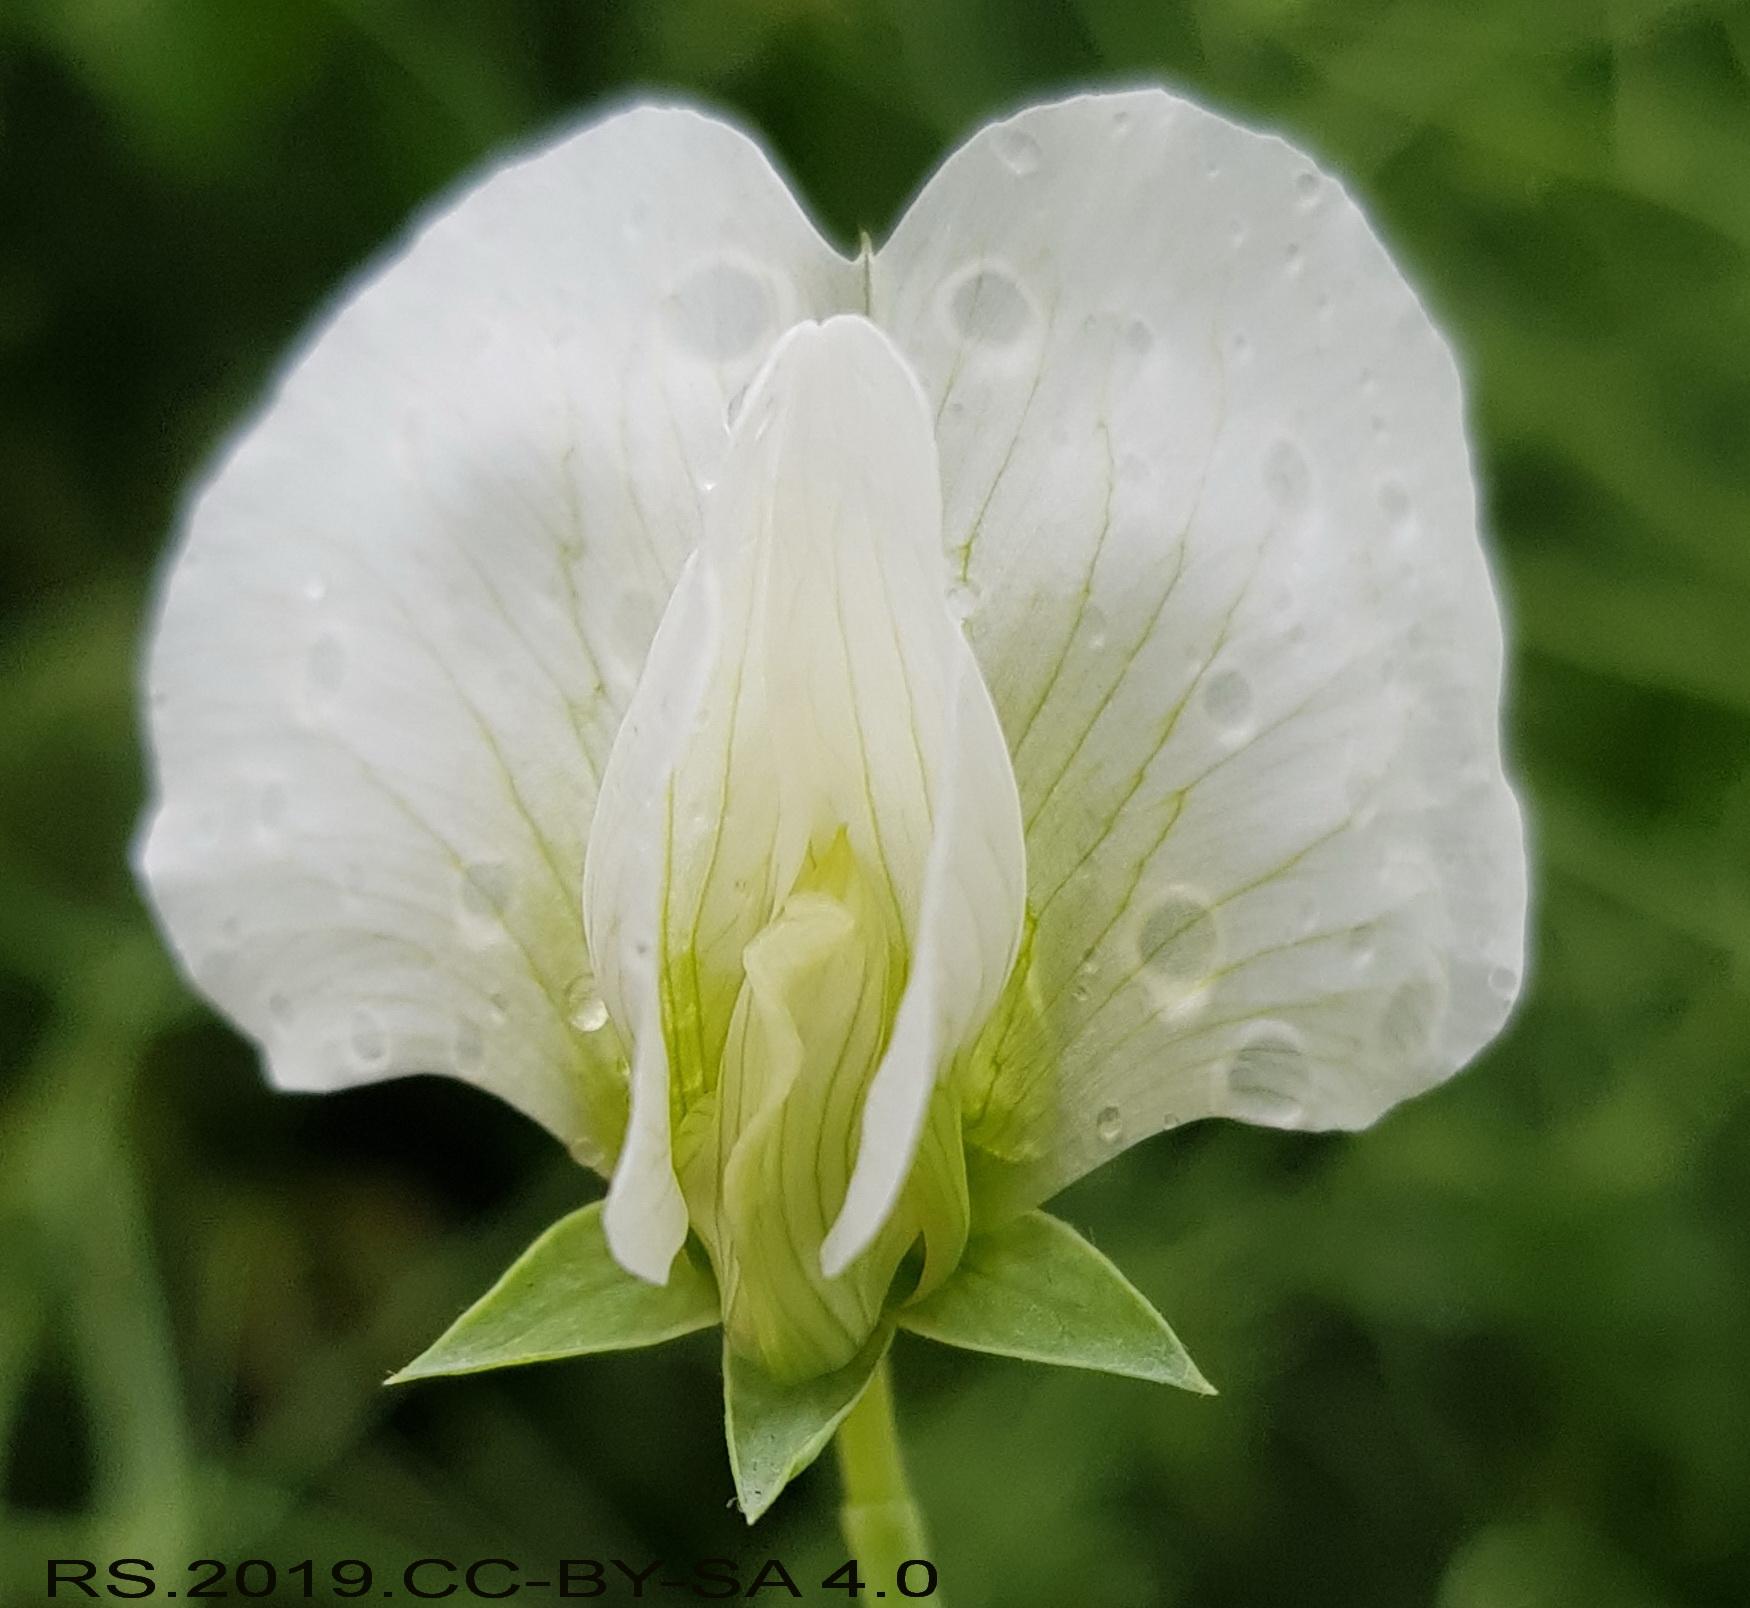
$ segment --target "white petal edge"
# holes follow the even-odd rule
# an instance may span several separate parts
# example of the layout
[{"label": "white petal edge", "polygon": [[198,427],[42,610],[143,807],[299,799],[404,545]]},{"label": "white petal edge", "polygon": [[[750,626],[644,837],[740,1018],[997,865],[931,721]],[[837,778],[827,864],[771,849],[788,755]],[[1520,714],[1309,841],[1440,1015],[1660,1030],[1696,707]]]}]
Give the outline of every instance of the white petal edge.
[{"label": "white petal edge", "polygon": [[[856,1195],[833,1230],[841,1267],[878,1229],[908,1172],[930,1090],[999,996],[1019,940],[1024,879],[1017,794],[994,712],[948,602],[941,560],[939,483],[931,420],[910,371],[885,337],[861,317],[841,317],[791,330],[747,395],[721,482],[710,497],[705,541],[663,624],[605,780],[586,867],[585,913],[615,1016],[639,1021],[641,1002],[657,996],[665,955],[699,955],[718,992],[739,974],[741,949],[773,915],[811,850],[842,826],[859,861],[883,875],[913,961],[894,1037],[872,1086],[859,1140]],[[609,1196],[610,1243],[632,1271],[649,1278],[666,1269],[684,1234],[666,1129],[673,1073],[641,1032],[635,1065],[650,1071],[633,1089],[632,1135],[649,1134],[649,1147],[629,1143]],[[974,950],[946,955],[943,932]],[[952,1002],[933,998],[945,979],[958,987]]]},{"label": "white petal edge", "polygon": [[158,602],[148,671],[155,794],[137,855],[141,877],[172,945],[198,989],[262,1047],[275,1083],[311,1091],[415,1072],[446,1071],[500,1094],[605,1169],[625,1113],[614,1033],[600,1030],[579,911],[584,835],[600,773],[672,580],[699,538],[702,492],[726,446],[725,412],[785,326],[856,299],[858,274],[822,242],[760,150],[739,131],[690,111],[643,107],[593,124],[494,172],[431,217],[401,252],[366,275],[315,333],[195,498]]},{"label": "white petal edge", "polygon": [[981,1029],[1015,963],[1025,909],[1025,855],[1019,801],[1002,732],[976,664],[957,631],[947,701],[949,713],[940,764],[941,792],[926,868],[911,969],[887,1049],[867,1095],[857,1156],[844,1204],[821,1248],[822,1270],[830,1278],[842,1272],[872,1241],[903,1189],[934,1087],[951,1060]]},{"label": "white petal edge", "polygon": [[1478,531],[1458,375],[1450,353],[1352,199],[1300,152],[1168,93],[1090,95],[1026,111],[977,135],[932,178],[873,263],[870,310],[916,366],[939,422],[949,560],[975,603],[967,623],[1013,752],[1027,826],[1035,992],[997,1053],[1012,1115],[983,1138],[1024,1167],[1019,1204],[1043,1198],[1130,1141],[1208,1114],[1296,1127],[1357,1127],[1460,1067],[1500,1028],[1520,984],[1527,891],[1522,824],[1500,760],[1501,629]]}]

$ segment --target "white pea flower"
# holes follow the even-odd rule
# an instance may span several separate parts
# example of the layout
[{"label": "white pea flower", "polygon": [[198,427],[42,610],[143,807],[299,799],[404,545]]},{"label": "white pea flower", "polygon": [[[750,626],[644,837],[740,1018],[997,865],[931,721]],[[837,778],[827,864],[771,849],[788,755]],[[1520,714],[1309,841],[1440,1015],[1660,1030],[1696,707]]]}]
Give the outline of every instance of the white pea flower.
[{"label": "white pea flower", "polygon": [[1215,1115],[1286,1128],[1357,1128],[1460,1068],[1500,1027],[1519,986],[1526,896],[1521,820],[1498,753],[1502,628],[1481,545],[1454,360],[1351,198],[1296,151],[1162,91],[1042,105],[977,133],[930,181],[884,245],[849,260],[822,240],[757,145],[725,123],[681,108],[627,110],[500,169],[447,205],[326,318],[197,497],[163,590],[149,661],[156,790],[140,866],[167,933],[198,989],[261,1045],[274,1082],[299,1091],[440,1071],[500,1094],[610,1180],[601,1229],[620,1268],[662,1285],[692,1233],[732,1354],[793,1385],[848,1366],[900,1307],[950,1287],[970,1241],[1160,1129]]}]

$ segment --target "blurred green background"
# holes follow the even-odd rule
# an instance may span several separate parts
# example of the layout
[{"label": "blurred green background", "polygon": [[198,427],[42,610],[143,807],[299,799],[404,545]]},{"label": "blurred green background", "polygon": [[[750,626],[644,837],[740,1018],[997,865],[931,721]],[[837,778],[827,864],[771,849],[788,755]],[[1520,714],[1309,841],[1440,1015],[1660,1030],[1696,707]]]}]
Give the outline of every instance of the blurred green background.
[{"label": "blurred green background", "polygon": [[312,1101],[270,1095],[244,1046],[178,986],[132,891],[124,852],[142,793],[133,689],[144,595],[182,487],[316,306],[423,201],[496,146],[648,85],[709,99],[759,127],[840,240],[882,230],[934,161],[973,123],[1026,97],[1084,82],[1164,77],[1321,153],[1367,202],[1462,351],[1514,637],[1512,743],[1534,820],[1538,897],[1534,982],[1509,1034],[1470,1073],[1361,1138],[1310,1139],[1213,1124],[1144,1144],[1060,1203],[1161,1303],[1224,1394],[1216,1401],[903,1346],[898,1368],[914,1461],[954,1605],[1653,1608],[1750,1602],[1750,73],[1750,9],[1678,0],[1205,0],[1184,6],[1103,0],[625,0],[5,0],[0,6],[0,1505],[0,1604],[42,1601],[45,1555],[306,1559],[507,1556],[780,1557],[814,1580],[837,1560],[832,1474],[810,1474],[751,1537],[727,1502],[711,1343],[388,1393],[377,1385],[588,1184],[532,1126],[480,1095],[431,1079]]}]

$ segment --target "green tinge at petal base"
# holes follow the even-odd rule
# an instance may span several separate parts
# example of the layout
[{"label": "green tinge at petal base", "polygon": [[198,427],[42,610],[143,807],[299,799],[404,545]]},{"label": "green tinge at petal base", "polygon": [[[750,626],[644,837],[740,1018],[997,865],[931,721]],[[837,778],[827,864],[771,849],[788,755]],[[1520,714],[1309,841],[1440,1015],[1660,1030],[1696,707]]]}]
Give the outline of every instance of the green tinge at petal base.
[{"label": "green tinge at petal base", "polygon": [[1050,1364],[1100,1371],[1166,1384],[1204,1394],[1215,1394],[1161,1315],[1115,1265],[1066,1224],[1041,1212],[1032,1212],[972,1239],[954,1275],[933,1295],[896,1313],[900,1328],[957,1347]]},{"label": "green tinge at petal base", "polygon": [[393,1385],[432,1376],[462,1374],[586,1354],[642,1348],[712,1326],[719,1321],[719,1299],[713,1279],[684,1252],[676,1258],[666,1286],[651,1285],[625,1271],[612,1257],[603,1236],[599,1201],[570,1214],[547,1229],[481,1298],[468,1308],[430,1348],[388,1380]]}]

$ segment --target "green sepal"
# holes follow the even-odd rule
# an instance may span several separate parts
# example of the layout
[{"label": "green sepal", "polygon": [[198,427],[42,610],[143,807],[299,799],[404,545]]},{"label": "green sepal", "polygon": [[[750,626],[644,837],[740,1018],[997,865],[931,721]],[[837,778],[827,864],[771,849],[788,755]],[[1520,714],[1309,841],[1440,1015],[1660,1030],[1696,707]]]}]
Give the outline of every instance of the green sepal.
[{"label": "green sepal", "polygon": [[551,1226],[518,1258],[491,1289],[464,1312],[430,1348],[386,1381],[397,1384],[433,1376],[463,1374],[594,1353],[642,1348],[712,1326],[720,1320],[720,1306],[714,1279],[684,1250],[676,1257],[666,1286],[651,1285],[624,1270],[610,1254],[602,1228],[602,1206],[599,1201],[566,1216]]},{"label": "green sepal", "polygon": [[759,1362],[724,1345],[725,1437],[739,1506],[749,1525],[761,1517],[789,1482],[813,1462],[866,1389],[892,1341],[893,1327],[884,1321],[850,1362],[830,1373],[796,1383],[784,1383],[771,1376]]},{"label": "green sepal", "polygon": [[1211,1395],[1215,1394],[1164,1319],[1118,1268],[1067,1224],[1036,1210],[970,1239],[962,1261],[942,1287],[917,1304],[901,1307],[895,1315],[900,1327],[944,1344],[1032,1361],[1118,1374]]}]

